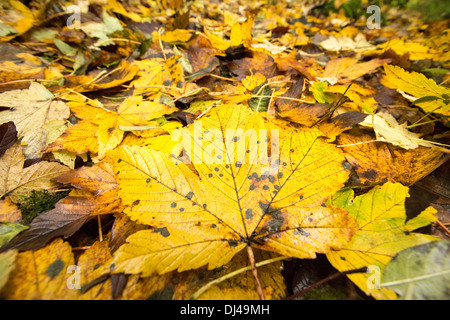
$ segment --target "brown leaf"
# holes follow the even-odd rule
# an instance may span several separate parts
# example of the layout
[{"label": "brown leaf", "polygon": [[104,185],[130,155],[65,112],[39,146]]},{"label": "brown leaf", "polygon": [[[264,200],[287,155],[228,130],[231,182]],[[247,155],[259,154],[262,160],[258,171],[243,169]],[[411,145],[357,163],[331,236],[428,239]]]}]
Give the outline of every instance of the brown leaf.
[{"label": "brown leaf", "polygon": [[240,80],[250,75],[258,72],[262,74],[267,78],[272,77],[276,75],[276,66],[273,58],[270,56],[262,52],[253,52],[253,56],[251,58],[247,57],[238,60],[234,60],[227,65],[230,71],[237,75],[236,80]]},{"label": "brown leaf", "polygon": [[0,157],[2,157],[6,150],[10,148],[17,140],[18,139],[17,135],[17,131],[13,121],[9,121],[0,125]]},{"label": "brown leaf", "polygon": [[399,182],[407,186],[411,185],[426,176],[441,165],[446,159],[442,152],[429,148],[420,146],[414,149],[408,150],[394,146],[388,143],[382,142],[369,142],[375,139],[367,134],[360,135],[342,134],[338,138],[338,144],[342,146],[347,161],[352,164],[358,175],[361,182],[379,183],[388,181],[393,182]]}]

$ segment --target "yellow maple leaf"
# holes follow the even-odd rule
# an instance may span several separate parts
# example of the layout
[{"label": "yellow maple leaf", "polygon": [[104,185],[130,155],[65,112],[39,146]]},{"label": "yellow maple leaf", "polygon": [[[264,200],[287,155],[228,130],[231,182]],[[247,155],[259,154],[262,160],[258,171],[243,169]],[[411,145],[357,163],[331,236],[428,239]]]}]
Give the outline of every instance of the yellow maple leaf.
[{"label": "yellow maple leaf", "polygon": [[[114,257],[115,272],[140,273],[145,277],[155,273],[162,274],[176,269],[180,271],[198,268],[207,265],[210,270],[229,262],[236,253],[249,246],[301,258],[314,258],[316,254],[328,252],[332,248],[337,249],[349,240],[355,226],[344,210],[327,206],[322,203],[343,185],[349,174],[342,166],[343,156],[334,146],[323,142],[320,131],[312,129],[294,132],[282,132],[277,142],[276,131],[269,137],[266,130],[279,130],[264,122],[260,114],[242,105],[223,105],[214,109],[186,129],[187,138],[180,142],[193,164],[189,166],[165,154],[145,147],[123,146],[117,148],[113,155],[120,196],[131,219],[140,223],[152,225],[155,229],[136,232],[127,239],[128,243],[120,247]],[[256,163],[258,146],[267,154],[268,142],[274,155],[273,161]],[[221,138],[228,135],[227,142]],[[279,153],[275,150],[279,142]],[[206,141],[203,146],[199,141]]]}]

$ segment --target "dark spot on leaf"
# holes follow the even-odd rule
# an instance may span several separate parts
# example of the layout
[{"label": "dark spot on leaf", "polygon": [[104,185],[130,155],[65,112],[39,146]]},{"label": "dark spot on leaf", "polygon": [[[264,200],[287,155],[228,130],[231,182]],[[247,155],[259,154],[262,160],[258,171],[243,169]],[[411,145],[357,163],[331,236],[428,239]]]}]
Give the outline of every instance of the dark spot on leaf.
[{"label": "dark spot on leaf", "polygon": [[220,168],[216,167],[213,169],[217,172],[220,170],[218,169]]},{"label": "dark spot on leaf", "polygon": [[301,228],[297,228],[294,232],[295,235],[299,234],[303,236],[308,237],[309,235],[309,233],[303,229]]},{"label": "dark spot on leaf", "polygon": [[108,133],[108,134],[112,134],[111,133],[114,129],[116,127],[112,127],[107,129]]},{"label": "dark spot on leaf", "polygon": [[235,165],[238,169],[239,168],[242,166],[242,163],[239,161],[236,161]]},{"label": "dark spot on leaf", "polygon": [[249,188],[249,190],[253,190],[257,187],[253,184],[251,184]]},{"label": "dark spot on leaf", "polygon": [[251,219],[253,217],[252,210],[253,209],[248,209],[245,211],[245,215],[246,219]]},{"label": "dark spot on leaf", "polygon": [[134,206],[139,204],[140,202],[140,200],[136,200],[132,203],[132,207],[134,207]]},{"label": "dark spot on leaf", "polygon": [[238,242],[234,240],[229,240],[227,241],[231,248],[232,247],[236,247],[238,244]]},{"label": "dark spot on leaf", "polygon": [[163,228],[158,228],[154,230],[154,233],[159,233],[164,237],[166,237],[170,236],[170,232],[168,231],[167,227],[161,227]]},{"label": "dark spot on leaf", "polygon": [[290,149],[290,152],[294,152],[295,150],[294,149]]},{"label": "dark spot on leaf", "polygon": [[283,174],[282,172],[279,172],[277,176],[278,176],[278,179],[282,178]]},{"label": "dark spot on leaf", "polygon": [[275,179],[276,178],[272,175],[269,175],[268,178],[270,183],[274,183]]},{"label": "dark spot on leaf", "polygon": [[148,178],[146,179],[146,183],[148,183],[152,180],[149,178]]},{"label": "dark spot on leaf", "polygon": [[194,193],[193,192],[189,192],[186,196],[187,199],[190,200],[193,198]]},{"label": "dark spot on leaf", "polygon": [[206,209],[207,205],[208,204],[203,204],[203,208]]},{"label": "dark spot on leaf", "polygon": [[184,211],[184,208],[180,208],[179,211],[182,212]]},{"label": "dark spot on leaf", "polygon": [[374,169],[370,169],[366,171],[361,173],[360,175],[365,178],[371,181],[375,181],[377,178],[377,173]]},{"label": "dark spot on leaf", "polygon": [[120,163],[122,160],[123,159],[118,159],[117,163]]},{"label": "dark spot on leaf", "polygon": [[172,80],[165,80],[164,82],[163,80],[163,85],[166,86],[170,86],[172,84]]},{"label": "dark spot on leaf", "polygon": [[46,270],[46,274],[51,278],[53,278],[57,276],[63,269],[65,265],[64,261],[60,260],[62,259],[57,259],[48,266]]},{"label": "dark spot on leaf", "polygon": [[217,225],[213,223],[214,224],[211,224],[212,229],[213,228],[216,228],[217,226]]},{"label": "dark spot on leaf", "polygon": [[235,142],[239,141],[240,137],[236,136],[232,138],[232,141]]},{"label": "dark spot on leaf", "polygon": [[213,177],[213,175],[214,174],[210,173],[208,175],[209,178]]},{"label": "dark spot on leaf", "polygon": [[269,188],[269,186],[268,185],[264,185],[263,188],[264,190],[268,190]]},{"label": "dark spot on leaf", "polygon": [[177,203],[175,202],[173,202],[169,205],[173,208],[175,208],[177,205]]}]

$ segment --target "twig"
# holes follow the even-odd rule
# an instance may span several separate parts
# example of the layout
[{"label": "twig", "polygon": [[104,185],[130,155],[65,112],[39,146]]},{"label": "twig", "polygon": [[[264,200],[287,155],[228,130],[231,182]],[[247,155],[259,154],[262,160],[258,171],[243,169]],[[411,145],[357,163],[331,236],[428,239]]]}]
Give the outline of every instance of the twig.
[{"label": "twig", "polygon": [[447,233],[447,237],[450,237],[450,231],[443,223],[438,220],[437,219],[436,224]]}]

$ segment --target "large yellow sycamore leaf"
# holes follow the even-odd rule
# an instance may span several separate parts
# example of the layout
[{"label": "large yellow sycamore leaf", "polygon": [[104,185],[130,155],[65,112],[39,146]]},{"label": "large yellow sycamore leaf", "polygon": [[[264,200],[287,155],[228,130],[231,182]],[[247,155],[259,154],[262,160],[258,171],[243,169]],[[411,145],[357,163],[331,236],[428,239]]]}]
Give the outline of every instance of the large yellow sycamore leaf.
[{"label": "large yellow sycamore leaf", "polygon": [[[433,97],[441,98],[445,95],[450,96],[450,89],[436,84],[434,80],[429,79],[420,73],[406,71],[400,67],[392,65],[385,65],[384,69],[386,73],[386,80],[385,85],[402,91],[416,98]],[[418,103],[418,106],[428,113],[437,113],[449,116],[450,114],[450,106],[444,102],[444,98],[431,101]]]},{"label": "large yellow sycamore leaf", "polygon": [[[352,282],[367,294],[379,299],[395,299],[396,295],[393,291],[379,287],[381,276],[385,266],[398,252],[409,247],[436,240],[433,236],[412,232],[437,220],[434,214],[436,210],[430,206],[415,218],[407,220],[404,203],[405,198],[409,196],[408,188],[398,183],[388,183],[375,187],[367,193],[356,197],[351,201],[347,200],[352,198],[352,190],[350,197],[340,194],[340,198],[348,201],[341,201],[340,206],[348,210],[349,214],[357,220],[359,226],[351,241],[337,251],[332,251],[326,255],[328,259],[334,267],[341,271],[356,269],[368,266],[370,273],[361,273],[348,275]],[[340,205],[338,200],[334,205]]]},{"label": "large yellow sycamore leaf", "polygon": [[[197,268],[206,265],[211,269],[224,265],[237,253],[248,246],[301,258],[314,258],[316,253],[326,253],[332,248],[337,249],[349,240],[355,228],[354,220],[343,209],[325,206],[324,202],[342,186],[350,174],[342,167],[343,155],[335,146],[326,143],[318,130],[313,129],[291,132],[286,132],[265,123],[259,114],[242,105],[222,105],[211,110],[203,117],[190,125],[182,134],[185,155],[190,156],[191,164],[186,164],[166,154],[146,147],[130,146],[120,146],[113,154],[116,176],[119,186],[119,195],[126,207],[125,211],[131,218],[139,223],[151,225],[153,229],[140,231],[128,237],[128,243],[120,247],[114,256],[115,272],[138,273],[147,276],[157,272],[161,274],[177,269],[181,271]],[[269,142],[272,158],[267,163],[257,160],[257,153],[267,154],[266,148]]]}]

